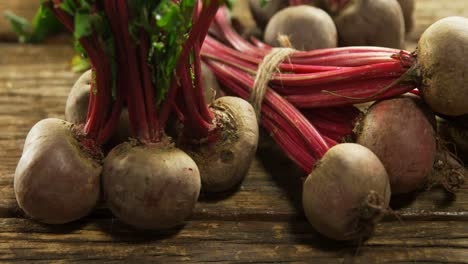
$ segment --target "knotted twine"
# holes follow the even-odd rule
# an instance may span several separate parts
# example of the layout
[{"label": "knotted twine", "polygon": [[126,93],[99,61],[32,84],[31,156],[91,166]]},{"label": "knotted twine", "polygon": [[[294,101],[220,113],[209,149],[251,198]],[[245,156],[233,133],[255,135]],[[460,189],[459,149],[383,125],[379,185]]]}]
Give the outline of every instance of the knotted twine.
[{"label": "knotted twine", "polygon": [[290,48],[291,45],[288,38],[285,36],[280,36],[279,39],[282,46],[289,46],[289,47],[273,48],[263,59],[258,68],[254,83],[252,92],[250,97],[250,101],[255,111],[258,120],[260,123],[261,107],[262,103],[265,95],[267,91],[269,82],[272,78],[274,73],[278,71],[279,73],[278,65],[284,61],[292,53],[296,52],[296,49]]}]

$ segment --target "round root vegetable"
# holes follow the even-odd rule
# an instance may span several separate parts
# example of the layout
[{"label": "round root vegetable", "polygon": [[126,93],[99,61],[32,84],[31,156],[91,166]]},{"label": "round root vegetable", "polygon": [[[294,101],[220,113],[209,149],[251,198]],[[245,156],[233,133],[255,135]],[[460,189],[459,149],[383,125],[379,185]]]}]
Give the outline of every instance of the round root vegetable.
[{"label": "round root vegetable", "polygon": [[435,112],[451,116],[463,115],[468,113],[467,94],[466,84],[468,81],[468,69],[465,62],[468,58],[465,48],[468,42],[468,19],[460,17],[450,17],[438,21],[429,27],[423,34],[418,42],[417,59],[419,64],[422,77],[422,81],[421,94],[425,101]]},{"label": "round root vegetable", "polygon": [[338,12],[334,19],[338,33],[339,41],[339,46],[378,46],[394,48],[398,49],[404,47],[404,20],[401,8],[396,0],[356,0],[350,2],[346,7]]},{"label": "round root vegetable", "polygon": [[244,178],[249,168],[255,154],[257,147],[259,135],[257,120],[254,110],[248,102],[239,98],[226,96],[218,99],[211,105],[211,109],[215,113],[217,126],[221,128],[219,138],[213,142],[201,142],[198,144],[192,144],[187,151],[195,161],[199,168],[202,182],[202,187],[204,191],[213,192],[225,191],[231,189],[240,183]]},{"label": "round root vegetable", "polygon": [[95,206],[99,198],[101,166],[95,158],[82,147],[75,133],[73,124],[59,119],[50,118],[38,122],[29,132],[24,145],[23,153],[15,171],[14,188],[17,202],[27,215],[42,222],[52,224],[60,224],[76,220],[88,214]]},{"label": "round root vegetable", "polygon": [[[65,120],[72,123],[77,124],[81,124],[85,123],[87,119],[89,99],[90,97],[90,85],[92,77],[92,71],[88,70],[80,76],[73,86],[67,99],[65,110]],[[116,145],[121,143],[127,140],[131,136],[129,123],[128,110],[124,108],[121,113],[117,126],[112,136],[109,140],[111,145]]]},{"label": "round root vegetable", "polygon": [[379,158],[368,149],[357,144],[348,143],[337,145],[331,148],[316,165],[306,180],[303,187],[303,207],[308,220],[316,230],[328,237],[338,240],[353,240],[367,237],[373,231],[375,223],[380,219],[389,206],[391,192],[388,177],[385,169]]},{"label": "round root vegetable", "polygon": [[262,5],[262,0],[249,0],[251,9],[258,26],[262,29],[264,29],[271,18],[280,10],[287,7],[288,5],[287,1],[283,0],[272,0],[268,1],[265,5]]},{"label": "round root vegetable", "polygon": [[362,145],[368,148],[377,155],[384,165],[388,173],[393,193],[407,193],[423,187],[431,170],[435,159],[436,151],[436,145],[435,132],[432,123],[428,118],[428,114],[422,107],[420,99],[408,96],[382,101],[377,103],[372,106],[364,118],[358,125],[357,132],[357,143]]},{"label": "round root vegetable", "polygon": [[413,18],[415,7],[415,1],[413,0],[398,0],[402,10],[405,24],[405,31],[406,33],[411,32],[414,26],[414,16]]},{"label": "round root vegetable", "polygon": [[114,148],[104,160],[102,179],[104,190],[104,196],[112,212],[123,221],[136,227],[144,229],[157,229],[173,227],[181,224],[192,212],[197,202],[200,190],[200,176],[197,166],[191,158],[182,151],[169,145],[154,147],[133,142],[122,144]]},{"label": "round root vegetable", "polygon": [[278,37],[282,35],[287,36],[291,44],[295,49],[302,50],[310,50],[324,48],[333,48],[337,46],[337,31],[332,19],[326,12],[318,8],[306,5],[302,5],[298,6],[294,6],[283,9],[274,15],[269,22],[265,30],[264,37],[265,42],[273,46],[278,47],[282,46]]}]

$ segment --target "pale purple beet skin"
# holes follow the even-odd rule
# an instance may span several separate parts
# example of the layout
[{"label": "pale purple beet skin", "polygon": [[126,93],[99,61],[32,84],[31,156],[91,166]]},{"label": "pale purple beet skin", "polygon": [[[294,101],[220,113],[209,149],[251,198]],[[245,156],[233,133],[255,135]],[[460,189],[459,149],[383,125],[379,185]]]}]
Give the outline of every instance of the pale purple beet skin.
[{"label": "pale purple beet skin", "polygon": [[73,124],[53,117],[39,122],[29,132],[24,145],[23,153],[15,171],[14,188],[17,201],[19,205],[27,215],[42,222],[52,224],[60,224],[76,220],[85,216],[94,208],[99,198],[101,165],[89,154],[83,150],[73,131]]},{"label": "pale purple beet skin", "polygon": [[324,48],[333,48],[337,46],[337,31],[332,19],[326,12],[316,7],[305,5],[299,5],[286,8],[276,13],[269,21],[264,34],[264,41],[270,45],[277,47],[282,46],[277,36],[282,35],[287,36],[291,44],[295,49],[302,50],[310,50]]},{"label": "pale purple beet skin", "polygon": [[468,67],[465,65],[468,60],[468,52],[465,50],[468,45],[468,19],[461,17],[449,17],[440,20],[430,26],[422,35],[418,43],[417,56],[418,69],[421,73],[422,83],[420,87],[421,94],[424,100],[435,113],[451,116],[459,116],[468,114],[468,75]]},{"label": "pale purple beet skin", "polygon": [[372,233],[375,223],[379,221],[388,208],[391,194],[388,176],[383,165],[376,155],[361,145],[350,143],[335,145],[323,156],[306,180],[303,187],[303,206],[307,219],[318,232],[330,238],[337,240],[358,240],[366,237]]},{"label": "pale purple beet skin", "polygon": [[371,107],[363,120],[361,120],[357,130],[357,143],[367,147],[378,156],[384,165],[389,175],[392,189],[392,193],[407,193],[423,187],[432,169],[436,153],[436,144],[435,131],[431,122],[428,118],[428,112],[423,109],[421,100],[415,97],[404,96],[397,98],[378,102]]},{"label": "pale purple beet skin", "polygon": [[396,0],[355,0],[333,17],[338,32],[339,46],[380,46],[400,49],[404,47],[405,24],[401,7]]},{"label": "pale purple beet skin", "polygon": [[161,143],[153,146],[149,146],[134,142],[127,142],[119,145],[112,150],[104,160],[102,176],[102,184],[105,199],[113,214],[126,223],[141,229],[164,229],[183,224],[184,220],[190,216],[197,202],[201,185],[198,167],[192,159],[182,151],[172,146]]}]

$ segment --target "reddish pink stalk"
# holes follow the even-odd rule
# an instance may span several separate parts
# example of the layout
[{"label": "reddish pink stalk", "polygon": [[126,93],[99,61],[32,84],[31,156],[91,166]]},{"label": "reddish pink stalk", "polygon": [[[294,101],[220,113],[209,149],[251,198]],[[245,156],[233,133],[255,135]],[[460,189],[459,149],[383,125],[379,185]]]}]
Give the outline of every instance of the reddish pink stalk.
[{"label": "reddish pink stalk", "polygon": [[[328,149],[346,136],[351,135],[358,113],[352,105],[362,102],[367,102],[399,95],[415,88],[416,83],[409,81],[403,82],[402,78],[414,64],[414,56],[406,51],[375,47],[348,47],[300,52],[295,52],[278,65],[278,72],[273,74],[268,86],[280,94],[268,90],[264,99],[261,122],[289,157],[305,170],[310,171],[315,163]],[[248,99],[253,88],[257,70],[264,57],[272,51],[271,47],[255,39],[250,43],[239,36],[229,25],[226,9],[220,9],[213,25],[214,31],[227,45],[212,38],[207,38],[202,48],[202,56],[229,93]],[[304,115],[293,108],[288,108],[289,102],[304,111]],[[339,110],[330,110],[331,114],[325,114],[332,106],[345,106]]]},{"label": "reddish pink stalk", "polygon": [[[169,95],[163,102],[162,107],[158,109],[155,100],[155,92],[157,84],[152,81],[152,69],[147,63],[150,50],[150,38],[144,30],[140,29],[139,42],[135,43],[128,26],[132,20],[127,0],[104,1],[102,4],[92,3],[94,12],[104,12],[113,35],[115,49],[111,59],[106,53],[106,49],[94,31],[91,36],[80,39],[81,44],[90,58],[96,78],[91,87],[98,93],[91,94],[85,131],[87,138],[95,141],[99,145],[105,142],[110,136],[118,120],[122,107],[127,104],[132,134],[142,141],[149,142],[156,142],[160,140],[161,130],[165,128],[170,111],[174,111],[177,115],[183,121],[193,138],[207,137],[213,130],[213,114],[205,103],[201,78],[201,61],[200,54],[201,44],[207,33],[209,25],[215,16],[219,4],[218,0],[210,1],[208,5],[204,6],[199,2],[201,11],[199,18],[195,13],[193,26],[188,38],[182,49],[176,69],[176,77],[172,80]],[[61,0],[54,0],[51,8],[59,19],[71,32],[74,28],[74,18],[60,8]],[[116,99],[111,97],[112,79],[112,59],[116,60],[118,74]],[[188,63],[190,54],[194,58],[192,64]],[[192,69],[195,74],[195,78],[192,82]],[[77,2],[78,8],[81,3]]]},{"label": "reddish pink stalk", "polygon": [[[115,111],[108,111],[111,107],[111,97],[106,95],[110,94],[110,86],[108,85],[111,81],[110,66],[110,60],[104,55],[105,53],[100,44],[97,37],[94,33],[88,37],[84,37],[79,40],[82,46],[86,49],[96,76],[91,85],[90,101],[88,109],[89,110],[84,130],[86,137],[84,146],[95,149],[95,145],[102,145],[111,135],[111,131],[117,124],[113,117],[117,111],[120,114],[118,103]],[[70,31],[74,31],[74,18],[59,8],[61,1],[55,0],[53,6],[49,6],[51,10],[65,27]],[[97,91],[95,95],[92,91]]]},{"label": "reddish pink stalk", "polygon": [[[312,152],[314,157],[318,159],[323,156],[329,147],[325,142],[322,137],[317,131],[297,109],[272,90],[268,90],[264,99],[264,104],[262,107],[262,115],[278,115],[286,121],[288,122],[289,126],[297,132],[307,144],[306,147]],[[229,87],[231,92],[247,100],[252,90],[253,82],[251,76],[235,69],[229,70],[220,63],[213,61],[207,61],[208,64],[218,78],[222,81],[226,79],[238,84],[235,86]],[[269,106],[273,109],[271,112]],[[264,107],[266,103],[268,107]]]}]

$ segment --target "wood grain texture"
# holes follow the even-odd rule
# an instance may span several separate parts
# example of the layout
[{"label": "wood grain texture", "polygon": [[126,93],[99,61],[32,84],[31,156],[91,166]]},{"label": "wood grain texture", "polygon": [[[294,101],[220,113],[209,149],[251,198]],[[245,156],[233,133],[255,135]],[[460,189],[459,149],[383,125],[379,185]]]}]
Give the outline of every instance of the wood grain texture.
[{"label": "wood grain texture", "polygon": [[243,185],[233,193],[213,196],[203,196],[187,226],[178,232],[161,234],[138,232],[113,219],[109,211],[102,205],[87,218],[78,222],[61,226],[45,226],[23,218],[17,207],[12,187],[14,169],[19,158],[26,133],[35,122],[47,117],[63,117],[64,103],[69,90],[79,75],[69,72],[69,59],[74,53],[69,45],[44,46],[30,45],[0,44],[0,72],[0,218],[0,227],[0,261],[10,262],[89,261],[154,261],[167,263],[180,261],[201,262],[305,262],[313,260],[319,263],[382,263],[432,262],[463,263],[467,253],[468,190],[462,189],[456,198],[439,189],[393,199],[393,206],[404,222],[398,222],[395,216],[389,215],[384,223],[379,224],[376,235],[358,250],[354,247],[332,242],[317,235],[305,221],[300,204],[301,194],[301,177],[305,175],[292,165],[285,157],[267,148],[261,148]]},{"label": "wood grain texture", "polygon": [[[0,54],[7,54],[0,58],[0,132],[0,191],[0,216],[7,217],[17,216],[18,212],[12,186],[14,171],[21,154],[23,142],[28,131],[39,120],[49,117],[63,118],[64,104],[70,88],[79,75],[69,71],[69,59],[73,54],[72,48],[67,45],[28,45],[0,44]],[[211,218],[218,219],[244,219],[257,218],[270,220],[302,217],[301,201],[301,189],[303,173],[279,153],[271,149],[261,148],[245,180],[240,189],[230,194],[203,196],[194,216],[195,219]],[[407,196],[394,199],[394,207],[401,208],[399,212],[405,217],[415,217],[438,218],[448,216],[452,218],[468,218],[468,189],[461,190],[455,198],[440,190],[436,189],[429,192],[423,192],[417,195]],[[109,217],[109,212],[101,206],[94,214]]]},{"label": "wood grain texture", "polygon": [[[268,148],[261,148],[241,188],[230,193],[215,195],[202,195],[194,214],[184,227],[160,233],[136,231],[113,218],[104,205],[100,205],[90,216],[77,222],[59,226],[42,225],[24,218],[17,207],[12,186],[14,171],[19,158],[26,134],[34,123],[46,117],[63,117],[65,100],[69,90],[79,75],[71,72],[69,63],[74,49],[66,42],[53,45],[19,45],[0,42],[0,263],[35,263],[102,262],[169,263],[182,262],[205,263],[383,263],[468,263],[468,190],[465,186],[455,197],[439,189],[392,198],[392,207],[403,222],[390,213],[378,226],[375,235],[359,247],[342,243],[336,243],[320,236],[305,221],[301,206],[301,177],[305,175],[280,154]],[[433,0],[418,0],[417,5],[417,20],[415,31],[408,36],[410,49],[416,46],[416,41],[421,32],[436,19],[451,15],[468,15],[468,0],[447,1]],[[0,1],[0,13],[7,6],[15,5],[24,9],[28,0]],[[3,32],[8,32],[0,21],[0,40]]]},{"label": "wood grain texture", "polygon": [[183,228],[170,230],[163,233],[138,232],[112,219],[105,219],[89,221],[84,220],[62,227],[53,227],[41,225],[21,219],[0,219],[2,230],[0,234],[0,261],[45,263],[56,260],[71,262],[101,261],[110,262],[122,261],[136,263],[167,263],[180,262],[203,263],[213,262],[246,263],[413,263],[465,263],[468,259],[468,230],[464,222],[440,222],[380,223],[372,238],[359,246],[348,244],[339,244],[322,237],[311,230],[308,224],[300,221],[288,222],[269,222],[247,221],[243,222],[206,220],[202,221],[192,221]]}]

